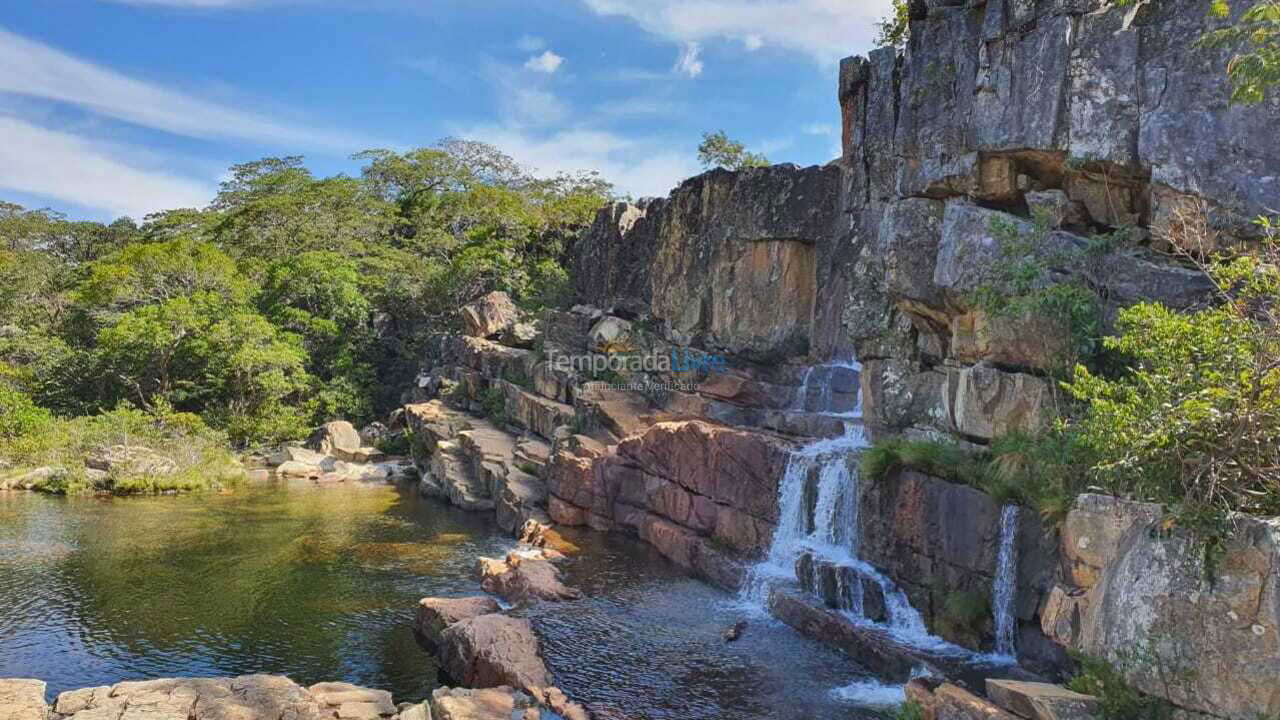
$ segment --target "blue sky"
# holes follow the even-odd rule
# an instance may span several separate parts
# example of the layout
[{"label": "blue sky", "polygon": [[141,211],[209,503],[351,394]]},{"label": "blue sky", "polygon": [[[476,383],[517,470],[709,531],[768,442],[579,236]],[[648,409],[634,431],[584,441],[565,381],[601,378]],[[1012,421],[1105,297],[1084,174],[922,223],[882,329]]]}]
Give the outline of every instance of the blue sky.
[{"label": "blue sky", "polygon": [[351,154],[374,146],[405,150],[453,135],[492,142],[540,174],[593,168],[631,195],[663,195],[679,180],[698,171],[695,150],[703,130],[723,129],[776,162],[823,163],[838,154],[837,61],[845,55],[865,53],[889,0],[448,0],[28,0],[8,3],[0,22],[0,197],[30,207],[51,207],[77,217],[103,219],[208,203],[230,164],[270,155],[302,154],[317,175],[359,172]]}]

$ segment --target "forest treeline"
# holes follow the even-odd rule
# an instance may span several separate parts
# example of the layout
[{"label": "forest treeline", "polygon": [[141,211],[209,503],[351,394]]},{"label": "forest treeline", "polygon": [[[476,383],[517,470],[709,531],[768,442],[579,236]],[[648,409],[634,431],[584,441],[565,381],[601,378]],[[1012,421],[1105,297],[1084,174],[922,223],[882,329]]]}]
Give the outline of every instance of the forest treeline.
[{"label": "forest treeline", "polygon": [[568,292],[566,261],[578,236],[613,194],[611,185],[593,173],[537,178],[494,147],[473,141],[446,139],[435,146],[402,153],[376,149],[355,156],[364,164],[359,176],[314,177],[299,157],[268,158],[234,166],[209,207],[161,211],[137,223],[127,217],[108,224],[70,220],[53,212],[0,203],[0,441],[21,437],[61,419],[90,417],[114,410],[210,427],[244,448],[302,436],[317,424],[336,417],[361,424],[392,409],[418,369],[417,343],[424,333],[448,327],[459,305],[489,290],[504,289],[530,310],[559,302]]}]

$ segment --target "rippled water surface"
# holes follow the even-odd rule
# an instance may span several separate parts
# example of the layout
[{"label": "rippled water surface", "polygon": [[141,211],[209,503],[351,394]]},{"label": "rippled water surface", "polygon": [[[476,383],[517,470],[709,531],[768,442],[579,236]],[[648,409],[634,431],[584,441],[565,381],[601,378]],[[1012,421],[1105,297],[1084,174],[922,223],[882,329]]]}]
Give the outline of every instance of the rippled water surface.
[{"label": "rippled water surface", "polygon": [[[349,488],[246,488],[231,495],[122,499],[63,499],[24,493],[0,493],[0,677],[37,677],[49,683],[51,692],[145,677],[230,675],[254,672],[284,673],[304,684],[338,679],[391,690],[398,701],[420,699],[438,684],[435,661],[414,641],[412,626],[416,601],[425,595],[464,595],[479,592],[470,570],[477,555],[500,555],[513,545],[482,516],[462,513],[403,489],[381,486]],[[519,609],[533,620],[558,683],[602,718],[702,720],[740,718],[792,720],[869,717],[856,698],[833,690],[870,680],[852,663],[772,621],[753,619],[739,642],[724,643],[723,630],[744,616],[734,598],[683,575],[646,546],[625,538],[586,533],[573,535],[583,550],[567,566],[567,581],[585,591],[584,600]]]}]

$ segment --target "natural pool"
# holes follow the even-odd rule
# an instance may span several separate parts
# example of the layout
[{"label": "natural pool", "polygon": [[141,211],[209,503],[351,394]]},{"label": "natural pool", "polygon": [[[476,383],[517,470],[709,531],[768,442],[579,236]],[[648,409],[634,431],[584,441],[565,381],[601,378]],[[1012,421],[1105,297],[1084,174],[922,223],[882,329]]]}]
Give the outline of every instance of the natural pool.
[{"label": "natural pool", "polygon": [[[476,555],[500,555],[514,545],[482,516],[463,513],[406,489],[384,486],[342,487],[244,487],[229,495],[116,499],[62,498],[0,491],[0,677],[37,677],[49,683],[50,697],[64,690],[146,677],[232,675],[258,672],[286,674],[303,684],[335,679],[390,690],[398,701],[422,699],[438,684],[436,663],[416,642],[412,630],[416,601],[423,596],[475,594],[479,589],[470,572]],[[629,539],[588,533],[575,538],[583,550],[567,567],[567,581],[585,592],[584,600],[527,608],[543,641],[543,652],[559,684],[601,716],[638,719],[825,718],[870,716],[831,691],[864,677],[858,666],[771,621],[755,620],[738,643],[723,643],[722,631],[743,615],[732,597],[688,578],[645,546]]]}]

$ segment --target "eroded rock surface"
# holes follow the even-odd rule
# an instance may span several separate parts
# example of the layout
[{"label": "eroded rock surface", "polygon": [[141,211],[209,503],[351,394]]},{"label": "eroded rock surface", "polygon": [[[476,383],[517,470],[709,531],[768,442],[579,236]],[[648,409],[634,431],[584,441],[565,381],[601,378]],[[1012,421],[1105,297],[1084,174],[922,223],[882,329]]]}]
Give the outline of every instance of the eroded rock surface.
[{"label": "eroded rock surface", "polygon": [[528,620],[515,618],[499,614],[487,614],[461,620],[443,631],[440,642],[441,660],[444,671],[459,684],[473,688],[487,688],[508,686],[526,690],[552,684],[550,674],[538,653],[538,641]]}]

